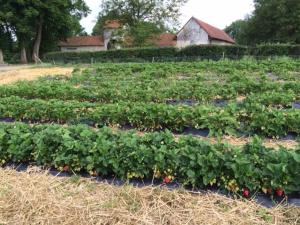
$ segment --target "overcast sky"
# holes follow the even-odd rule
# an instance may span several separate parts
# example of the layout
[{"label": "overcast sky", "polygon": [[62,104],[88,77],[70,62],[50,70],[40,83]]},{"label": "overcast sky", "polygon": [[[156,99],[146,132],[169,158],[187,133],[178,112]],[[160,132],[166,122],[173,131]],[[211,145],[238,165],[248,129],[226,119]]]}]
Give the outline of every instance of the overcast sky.
[{"label": "overcast sky", "polygon": [[[253,0],[189,0],[187,4],[182,8],[182,15],[180,19],[182,26],[187,22],[189,18],[193,16],[208,23],[217,27],[223,29],[232,22],[238,19],[242,19],[253,11]],[[101,0],[84,0],[88,5],[92,11],[87,18],[84,18],[81,23],[88,33],[91,33],[96,21],[97,16],[99,12]]]}]

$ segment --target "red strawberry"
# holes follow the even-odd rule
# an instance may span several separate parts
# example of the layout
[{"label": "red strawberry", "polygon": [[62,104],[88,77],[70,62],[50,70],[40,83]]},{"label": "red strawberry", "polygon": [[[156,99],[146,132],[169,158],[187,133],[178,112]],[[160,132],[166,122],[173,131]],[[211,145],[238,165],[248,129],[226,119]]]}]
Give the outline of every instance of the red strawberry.
[{"label": "red strawberry", "polygon": [[63,168],[64,171],[67,172],[70,170],[69,166],[67,165],[66,164]]},{"label": "red strawberry", "polygon": [[281,188],[277,188],[276,191],[277,196],[282,197],[284,194],[284,190]]},{"label": "red strawberry", "polygon": [[167,177],[165,177],[163,181],[163,182],[167,184],[171,182],[171,179]]},{"label": "red strawberry", "polygon": [[243,191],[243,196],[247,198],[250,196],[250,190],[248,188],[244,188]]}]

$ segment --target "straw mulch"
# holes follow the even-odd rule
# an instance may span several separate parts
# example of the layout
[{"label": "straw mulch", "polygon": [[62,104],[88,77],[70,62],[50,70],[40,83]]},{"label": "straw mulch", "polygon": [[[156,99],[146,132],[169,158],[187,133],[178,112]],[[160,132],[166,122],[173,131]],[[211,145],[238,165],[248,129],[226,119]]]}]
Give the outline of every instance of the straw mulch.
[{"label": "straw mulch", "polygon": [[28,68],[16,69],[4,72],[1,72],[0,77],[0,85],[9,84],[11,84],[21,80],[28,80],[30,81],[38,79],[39,77],[51,75],[64,75],[68,76],[72,74],[73,68],[59,67],[52,67],[46,68],[40,67],[42,68]]},{"label": "straw mulch", "polygon": [[82,179],[78,177],[66,178],[53,177],[32,167],[28,172],[19,173],[14,170],[0,169],[0,224],[34,225],[39,224],[106,224],[132,225],[137,224],[142,225],[163,224],[170,225],[193,224],[269,224],[300,224],[300,208],[279,206],[272,209],[265,208],[251,201],[230,199],[216,194],[192,194],[182,190],[170,191],[152,187],[142,188],[136,188],[129,186],[119,187],[107,184],[99,184],[87,179]]}]

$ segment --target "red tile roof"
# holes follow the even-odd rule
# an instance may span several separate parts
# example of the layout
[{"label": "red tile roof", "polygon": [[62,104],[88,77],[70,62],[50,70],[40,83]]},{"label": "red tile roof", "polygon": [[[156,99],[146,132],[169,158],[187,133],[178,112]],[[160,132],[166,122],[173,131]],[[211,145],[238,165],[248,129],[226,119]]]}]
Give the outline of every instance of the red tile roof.
[{"label": "red tile roof", "polygon": [[118,20],[107,20],[105,23],[104,28],[113,29],[117,29],[121,27],[121,22]]},{"label": "red tile roof", "polygon": [[213,26],[206,23],[194,17],[192,17],[200,26],[203,29],[207,32],[208,36],[212,39],[223,41],[234,44],[235,42],[226,32]]},{"label": "red tile roof", "polygon": [[67,38],[67,40],[59,43],[59,46],[64,47],[64,46],[68,47],[87,46],[104,46],[104,40],[102,36],[80,36],[78,37],[73,37]]},{"label": "red tile roof", "polygon": [[176,42],[177,36],[174,34],[168,33],[164,33],[152,39],[153,44],[154,44],[159,47],[176,46]]}]

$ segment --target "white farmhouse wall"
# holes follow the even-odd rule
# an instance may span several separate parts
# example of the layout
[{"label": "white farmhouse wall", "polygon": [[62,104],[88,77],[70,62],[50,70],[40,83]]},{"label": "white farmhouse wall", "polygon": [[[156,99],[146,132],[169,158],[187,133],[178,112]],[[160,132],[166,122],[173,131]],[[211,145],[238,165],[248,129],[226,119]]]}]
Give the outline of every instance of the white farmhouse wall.
[{"label": "white farmhouse wall", "polygon": [[182,48],[191,45],[197,45],[206,44],[210,44],[210,42],[209,37],[205,30],[202,29],[197,22],[193,19],[191,19],[183,28],[179,33],[177,39],[177,46],[178,48]]},{"label": "white farmhouse wall", "polygon": [[114,30],[115,29],[106,29],[108,28],[104,29],[103,35],[104,39],[104,44],[106,51],[108,48],[108,44],[112,36],[112,34]]},{"label": "white farmhouse wall", "polygon": [[69,46],[71,47],[61,47],[61,51],[64,52],[89,52],[104,51],[106,50],[105,46],[87,46],[73,47]]}]

